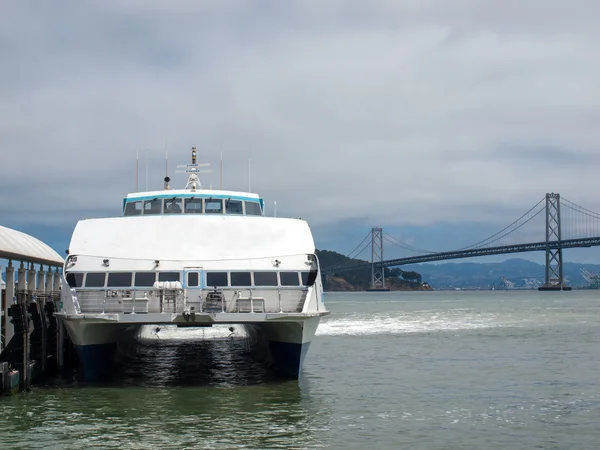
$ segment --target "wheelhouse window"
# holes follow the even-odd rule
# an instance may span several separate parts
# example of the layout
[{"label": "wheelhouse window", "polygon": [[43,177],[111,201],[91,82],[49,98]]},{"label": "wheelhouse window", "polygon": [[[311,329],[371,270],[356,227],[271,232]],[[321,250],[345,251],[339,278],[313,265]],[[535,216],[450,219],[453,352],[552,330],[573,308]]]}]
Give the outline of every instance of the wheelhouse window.
[{"label": "wheelhouse window", "polygon": [[251,286],[251,276],[250,272],[232,272],[230,273],[231,281],[231,286]]},{"label": "wheelhouse window", "polygon": [[318,274],[319,273],[315,270],[311,271],[305,271],[301,272],[302,281],[302,285],[307,286],[312,286],[315,282]]},{"label": "wheelhouse window", "polygon": [[66,275],[66,280],[69,286],[72,288],[82,287],[83,285],[83,280],[84,274],[82,273],[76,273],[68,272]]},{"label": "wheelhouse window", "polygon": [[243,214],[243,202],[239,200],[233,200],[229,199],[225,201],[226,213],[226,214],[239,215]]},{"label": "wheelhouse window", "polygon": [[182,212],[182,199],[180,198],[174,198],[170,199],[165,199],[164,202],[164,214],[177,214]]},{"label": "wheelhouse window", "polygon": [[280,272],[280,278],[281,286],[298,286],[300,285],[298,272]]},{"label": "wheelhouse window", "polygon": [[105,277],[106,273],[102,272],[91,272],[86,274],[85,281],[85,287],[104,287],[105,283]]},{"label": "wheelhouse window", "polygon": [[199,273],[197,272],[188,272],[187,275],[187,286],[190,287],[198,287],[199,285]]},{"label": "wheelhouse window", "polygon": [[108,273],[107,287],[130,287],[132,283],[132,278],[133,274],[130,272],[118,272],[114,273]]},{"label": "wheelhouse window", "polygon": [[245,207],[246,215],[255,215],[259,216],[262,215],[260,204],[257,202],[246,201],[245,203]]},{"label": "wheelhouse window", "polygon": [[156,198],[153,199],[144,201],[144,210],[143,215],[161,214],[161,203],[160,199]]},{"label": "wheelhouse window", "polygon": [[217,199],[209,198],[205,200],[205,212],[206,214],[215,213],[222,213],[223,211],[223,203],[221,199]]},{"label": "wheelhouse window", "polygon": [[141,215],[142,213],[142,201],[137,201],[133,202],[130,202],[126,203],[125,208],[124,216]]},{"label": "wheelhouse window", "polygon": [[277,273],[273,271],[271,272],[254,272],[254,286],[278,286]]},{"label": "wheelhouse window", "polygon": [[227,272],[206,272],[206,285],[210,288],[215,287],[219,287],[228,286],[228,279]]},{"label": "wheelhouse window", "polygon": [[156,272],[137,272],[135,274],[135,278],[134,287],[151,287],[154,285],[156,278]]},{"label": "wheelhouse window", "polygon": [[186,214],[193,213],[201,214],[203,210],[202,209],[202,199],[200,198],[195,198],[191,198],[185,199],[185,212]]},{"label": "wheelhouse window", "polygon": [[175,281],[180,281],[180,273],[178,272],[159,272],[158,277],[158,282]]}]

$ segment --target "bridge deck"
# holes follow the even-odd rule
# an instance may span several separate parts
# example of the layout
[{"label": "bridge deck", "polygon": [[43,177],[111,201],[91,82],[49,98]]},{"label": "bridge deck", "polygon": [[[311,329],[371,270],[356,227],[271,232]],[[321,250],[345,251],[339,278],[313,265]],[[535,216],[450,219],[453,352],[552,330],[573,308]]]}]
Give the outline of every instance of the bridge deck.
[{"label": "bridge deck", "polygon": [[[436,253],[387,260],[379,263],[375,263],[375,267],[389,267],[445,260],[502,254],[519,253],[537,251],[546,251],[548,248],[554,250],[559,249],[585,247],[600,246],[600,237],[572,239],[557,241],[552,241],[547,244],[543,242],[530,243],[495,247],[477,248]],[[326,275],[370,268],[372,263],[363,263],[345,267],[333,268],[326,268],[322,269],[322,273]]]}]

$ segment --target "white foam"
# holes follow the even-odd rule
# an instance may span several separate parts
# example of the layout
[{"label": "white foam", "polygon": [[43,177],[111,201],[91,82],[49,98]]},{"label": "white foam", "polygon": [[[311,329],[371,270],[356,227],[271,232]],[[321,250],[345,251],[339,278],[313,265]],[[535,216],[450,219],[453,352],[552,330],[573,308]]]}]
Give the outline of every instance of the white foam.
[{"label": "white foam", "polygon": [[[171,325],[164,326],[160,325],[154,325],[152,326],[143,326],[140,335],[141,339],[164,339],[175,340],[198,339],[209,339],[246,336],[246,334],[242,327],[234,325],[214,325],[211,327],[199,327],[181,328]],[[229,329],[233,327],[233,332]]]},{"label": "white foam", "polygon": [[317,335],[364,335],[387,334],[401,334],[426,332],[481,329],[508,326],[520,326],[518,322],[502,320],[494,314],[466,313],[462,311],[422,311],[411,314],[368,314],[354,315],[338,318],[332,318],[322,321],[317,330]]}]

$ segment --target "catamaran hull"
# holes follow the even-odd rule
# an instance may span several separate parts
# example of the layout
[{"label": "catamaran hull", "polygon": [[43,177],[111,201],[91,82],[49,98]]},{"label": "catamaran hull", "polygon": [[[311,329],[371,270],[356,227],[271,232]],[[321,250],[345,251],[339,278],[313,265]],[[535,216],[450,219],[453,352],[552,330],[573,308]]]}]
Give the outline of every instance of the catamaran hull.
[{"label": "catamaran hull", "polygon": [[[295,379],[299,378],[310,343],[314,336],[321,317],[307,317],[309,318],[293,321],[285,321],[277,320],[265,322],[244,323],[249,338],[260,350],[260,359],[265,361],[278,377]],[[115,361],[118,344],[126,337],[132,337],[141,326],[128,323],[112,323],[92,321],[85,319],[72,319],[64,321],[66,329],[79,357],[80,367],[80,376],[87,381],[92,381],[110,378],[116,372]]]},{"label": "catamaran hull", "polygon": [[298,379],[302,369],[306,355],[319,323],[321,317],[312,317],[304,320],[292,322],[271,322],[255,323],[248,326],[250,336],[254,335],[256,339],[262,340],[268,347],[269,353],[267,357],[270,365],[277,375],[287,378]]},{"label": "catamaran hull", "polygon": [[87,381],[100,380],[110,378],[115,372],[115,359],[118,341],[132,324],[122,323],[105,323],[91,322],[83,320],[66,320],[64,324],[79,359],[79,368],[81,377]]}]

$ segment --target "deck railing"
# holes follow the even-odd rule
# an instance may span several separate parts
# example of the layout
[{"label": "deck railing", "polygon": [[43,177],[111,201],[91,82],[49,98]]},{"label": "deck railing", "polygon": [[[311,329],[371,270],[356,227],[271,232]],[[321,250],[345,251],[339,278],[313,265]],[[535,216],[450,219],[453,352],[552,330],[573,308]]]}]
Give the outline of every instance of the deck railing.
[{"label": "deck railing", "polygon": [[218,312],[253,313],[263,312],[274,313],[294,313],[302,311],[306,300],[308,289],[304,288],[244,289],[227,288],[219,289],[164,289],[147,288],[143,289],[77,289],[76,309],[81,313],[109,314],[114,313],[172,313],[181,314],[185,312],[214,313]]}]

